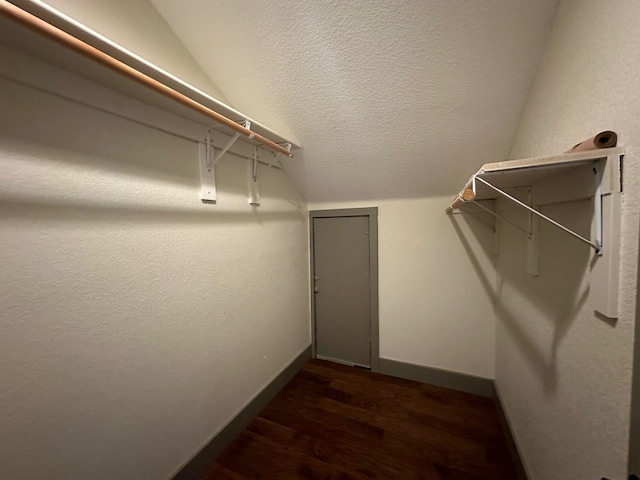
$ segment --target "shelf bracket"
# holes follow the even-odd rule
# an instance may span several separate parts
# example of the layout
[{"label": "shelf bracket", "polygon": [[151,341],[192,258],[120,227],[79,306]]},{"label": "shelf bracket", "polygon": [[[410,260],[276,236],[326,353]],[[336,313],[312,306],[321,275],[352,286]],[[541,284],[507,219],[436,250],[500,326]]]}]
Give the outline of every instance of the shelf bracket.
[{"label": "shelf bracket", "polygon": [[213,146],[211,139],[211,130],[208,129],[205,143],[198,143],[199,166],[200,172],[201,188],[200,199],[205,202],[215,203],[217,194],[216,189]]},{"label": "shelf bracket", "polygon": [[[286,149],[288,153],[289,152],[290,152],[292,148],[292,144],[290,143],[280,143],[278,145]],[[279,152],[272,152],[275,157],[278,158],[283,154]],[[291,156],[290,154],[287,156]]]},{"label": "shelf bracket", "polygon": [[[539,276],[539,217],[534,215],[529,211],[529,231],[527,239],[527,253],[526,270],[529,275],[534,276]],[[533,208],[537,210],[532,203],[532,190],[529,186],[528,193],[529,205]]]},{"label": "shelf bracket", "polygon": [[[241,135],[240,131],[235,133],[217,155],[213,143],[211,129],[208,129],[204,144],[198,144],[199,165],[200,169],[201,189],[201,200],[208,202],[215,203],[217,195],[215,176],[215,165],[229,150]],[[238,122],[244,128],[249,129],[251,124],[246,120]]]},{"label": "shelf bracket", "polygon": [[530,214],[530,232],[527,241],[527,257],[526,270],[529,275],[539,277],[539,248],[540,250],[539,241],[539,217]]},{"label": "shelf bracket", "polygon": [[[237,141],[241,134],[240,132],[236,132],[227,143],[216,156],[214,151],[213,157],[213,165],[215,165],[228,151],[233,145]],[[237,122],[246,129],[250,129],[251,123],[247,120]],[[208,137],[208,141],[211,141],[210,137]],[[253,138],[252,134],[249,138]]]},{"label": "shelf bracket", "polygon": [[621,233],[622,156],[614,154],[607,157],[597,164],[595,170],[596,194],[594,198],[594,216],[592,222],[592,234],[605,249],[592,262],[589,274],[590,293],[589,303],[594,309],[610,318],[617,318],[619,314],[618,306]]},{"label": "shelf bracket", "polygon": [[593,201],[594,213],[592,223],[592,230],[591,235],[594,240],[594,243],[599,247],[596,251],[598,255],[602,255],[603,237],[603,213],[602,206],[603,202],[602,183],[604,174],[605,166],[604,162],[599,162],[594,166],[595,180],[595,191]]},{"label": "shelf bracket", "polygon": [[258,153],[258,149],[259,148],[255,147],[252,161],[250,161],[249,168],[249,174],[250,189],[249,204],[253,206],[260,206],[260,189],[258,169],[259,158]]}]

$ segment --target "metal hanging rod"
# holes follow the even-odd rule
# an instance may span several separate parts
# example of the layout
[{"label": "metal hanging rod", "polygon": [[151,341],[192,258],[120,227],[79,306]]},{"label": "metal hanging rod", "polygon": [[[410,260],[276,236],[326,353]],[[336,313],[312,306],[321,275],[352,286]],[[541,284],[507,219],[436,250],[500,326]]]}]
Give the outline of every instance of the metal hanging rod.
[{"label": "metal hanging rod", "polygon": [[291,157],[293,156],[290,150],[237,123],[187,96],[118,60],[102,51],[11,3],[6,0],[0,0],[0,14],[20,23],[30,29],[46,36],[52,40],[77,52],[161,94],[247,137],[252,138],[272,150]]}]

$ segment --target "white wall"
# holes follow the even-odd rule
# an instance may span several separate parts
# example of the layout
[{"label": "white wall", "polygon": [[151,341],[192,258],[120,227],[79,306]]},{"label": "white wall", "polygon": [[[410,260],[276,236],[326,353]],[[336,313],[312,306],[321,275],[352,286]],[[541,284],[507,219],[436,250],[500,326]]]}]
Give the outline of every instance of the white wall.
[{"label": "white wall", "polygon": [[[632,408],[630,427],[630,452],[640,452],[640,328],[638,328],[640,312],[638,310],[637,306],[640,301],[640,290],[636,290],[636,325],[634,345],[634,364],[633,377]],[[629,472],[640,477],[640,454],[629,454]]]},{"label": "white wall", "polygon": [[[2,78],[0,82],[0,301],[0,479],[117,479],[168,478],[310,343],[308,284],[307,207],[281,170],[268,169],[261,176],[262,206],[248,206],[248,162],[229,156],[218,163],[218,205],[205,205],[200,202],[196,144]],[[89,89],[87,81],[65,77],[51,69],[43,74],[54,86],[63,81],[80,93]],[[114,107],[123,103],[119,96],[110,97],[96,85],[97,97]],[[19,71],[27,71],[30,62],[25,59]]]},{"label": "white wall", "polygon": [[453,196],[403,200],[382,200],[375,202],[309,204],[310,210],[378,206],[380,345],[380,357],[429,367],[433,367],[488,378],[494,377],[494,316],[492,295],[495,283],[492,229],[462,215],[446,215],[445,208],[452,200]]},{"label": "white wall", "polygon": [[[78,21],[111,40],[223,102],[229,104],[223,93],[203,71],[152,4],[147,0],[46,0],[45,3]],[[16,4],[28,7],[32,0],[16,0]]]},{"label": "white wall", "polygon": [[[587,274],[591,254],[585,246],[552,227],[542,226],[540,277],[531,277],[524,272],[525,238],[521,233],[505,227],[501,237],[498,276],[496,380],[518,443],[532,480],[552,480],[586,478],[626,479],[628,450],[631,371],[634,333],[638,237],[638,153],[640,149],[640,44],[631,35],[640,28],[640,4],[633,0],[611,2],[606,5],[588,0],[562,0],[546,52],[522,116],[510,157],[517,158],[560,152],[598,131],[610,129],[619,132],[619,144],[626,146],[622,224],[620,316],[616,322],[599,316],[589,307]],[[546,208],[546,213],[588,233],[588,203],[577,202]]]}]

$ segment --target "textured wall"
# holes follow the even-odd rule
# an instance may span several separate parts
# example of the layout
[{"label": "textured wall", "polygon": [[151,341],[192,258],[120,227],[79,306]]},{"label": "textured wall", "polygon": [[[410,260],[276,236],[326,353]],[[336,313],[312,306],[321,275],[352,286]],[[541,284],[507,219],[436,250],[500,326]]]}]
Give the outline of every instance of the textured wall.
[{"label": "textured wall", "polygon": [[630,444],[629,467],[629,472],[634,474],[640,477],[640,328],[638,328],[640,315],[637,307],[640,303],[640,290],[636,289],[636,325],[634,347],[634,359],[632,405],[632,409],[630,429]]},{"label": "textured wall", "polygon": [[319,0],[313,1],[285,0],[273,2],[261,0],[151,0],[210,77],[214,79],[236,108],[299,140],[304,148],[305,169],[295,177],[311,202],[354,201],[448,195],[458,191],[460,182],[474,172],[479,163],[505,158],[552,22],[557,0],[502,0],[480,1],[456,0]]},{"label": "textured wall", "polygon": [[495,282],[492,230],[472,219],[459,215],[447,216],[444,210],[452,197],[436,197],[427,199],[389,200],[367,203],[349,203],[309,204],[311,210],[330,208],[378,207],[379,245],[380,357],[489,378],[494,377],[494,317],[492,293]]},{"label": "textured wall", "polygon": [[[93,0],[89,1],[79,0],[46,0],[45,4],[49,5],[145,59],[223,102],[228,103],[227,99],[217,86],[202,70],[168,25],[148,0]],[[28,6],[33,0],[15,0],[15,4]]]},{"label": "textured wall", "polygon": [[[524,236],[505,225],[500,243],[496,369],[497,384],[532,480],[563,480],[571,478],[626,478],[627,446],[629,431],[630,386],[634,331],[638,240],[638,154],[640,150],[640,44],[629,35],[640,27],[640,4],[633,0],[612,2],[604,10],[601,4],[587,0],[563,0],[560,5],[546,53],[521,119],[511,154],[515,158],[559,152],[600,130],[611,129],[619,132],[621,145],[626,146],[622,224],[620,318],[614,322],[597,315],[587,306],[589,250],[567,235],[547,226],[541,228],[540,277],[531,277],[524,273],[526,254]],[[583,231],[589,230],[588,204],[578,202],[546,208],[546,212]]]},{"label": "textured wall", "polygon": [[[283,172],[272,168],[261,175],[262,206],[255,208],[248,206],[248,161],[228,156],[218,164],[218,205],[203,205],[199,199],[199,178],[195,144],[4,79],[0,83],[0,282],[0,479],[166,479],[310,343],[306,204],[293,189]],[[100,93],[100,99],[116,107],[123,100]],[[42,74],[53,84],[63,80],[52,71]],[[78,91],[85,90],[86,82],[78,80]]]}]

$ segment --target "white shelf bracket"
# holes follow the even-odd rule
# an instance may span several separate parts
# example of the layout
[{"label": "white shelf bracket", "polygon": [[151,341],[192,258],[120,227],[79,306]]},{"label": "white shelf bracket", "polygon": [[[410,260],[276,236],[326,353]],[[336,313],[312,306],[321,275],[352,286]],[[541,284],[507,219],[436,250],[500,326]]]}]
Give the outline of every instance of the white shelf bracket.
[{"label": "white shelf bracket", "polygon": [[201,189],[200,197],[202,201],[215,203],[217,194],[216,188],[214,162],[214,150],[211,138],[211,132],[209,129],[204,143],[198,143],[199,167],[200,171]]},{"label": "white shelf bracket", "polygon": [[602,187],[602,183],[606,164],[601,161],[596,164],[594,168],[595,178],[595,191],[593,201],[593,205],[594,211],[592,223],[592,230],[591,235],[594,242],[598,247],[596,251],[597,255],[602,255],[603,241],[603,219],[602,202],[603,198]]},{"label": "white shelf bracket", "polygon": [[[215,179],[215,165],[229,150],[242,134],[238,132],[235,133],[217,155],[216,155],[211,133],[211,129],[208,129],[204,144],[198,144],[199,156],[199,161],[201,184],[201,200],[208,202],[216,202],[217,193]],[[237,123],[239,123],[249,130],[251,123],[245,120]]]},{"label": "white shelf bracket", "polygon": [[596,239],[602,246],[601,252],[592,263],[589,275],[590,292],[589,297],[589,304],[597,311],[610,318],[618,318],[619,314],[618,305],[619,289],[621,211],[621,195],[622,191],[621,168],[621,155],[609,155],[607,159],[599,162],[595,169],[596,193],[594,197],[594,215],[592,223],[592,233]]},{"label": "white shelf bracket", "polygon": [[[218,154],[213,156],[213,163],[214,167],[215,165],[227,152],[238,139],[239,138],[241,134],[238,132],[236,132]],[[246,124],[251,124],[249,122],[245,122],[245,126],[246,128]],[[213,145],[212,148],[213,150]]]},{"label": "white shelf bracket", "polygon": [[[534,215],[529,211],[529,232],[527,240],[527,255],[526,270],[529,275],[535,276],[539,276],[539,217]],[[535,209],[532,203],[532,192],[530,186],[528,190],[529,205]]]},{"label": "white shelf bracket", "polygon": [[[238,122],[236,122],[243,126],[247,129],[250,130],[251,128],[251,122],[248,120],[243,120]],[[253,134],[252,134],[247,138],[252,139],[253,139],[255,135]]]},{"label": "white shelf bracket", "polygon": [[539,217],[530,214],[530,233],[527,242],[527,259],[526,270],[529,275],[534,276],[539,276]]},{"label": "white shelf bracket", "polygon": [[[281,143],[277,145],[279,145],[286,149],[289,153],[290,152],[292,148],[292,144],[290,143]],[[283,154],[280,152],[272,152],[275,157],[278,158]]]},{"label": "white shelf bracket", "polygon": [[258,147],[255,147],[252,161],[250,161],[249,166],[249,177],[250,189],[249,204],[253,206],[260,206],[260,189],[258,167],[259,160],[258,151]]}]

